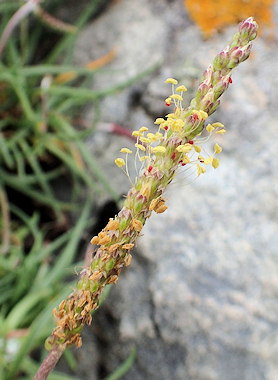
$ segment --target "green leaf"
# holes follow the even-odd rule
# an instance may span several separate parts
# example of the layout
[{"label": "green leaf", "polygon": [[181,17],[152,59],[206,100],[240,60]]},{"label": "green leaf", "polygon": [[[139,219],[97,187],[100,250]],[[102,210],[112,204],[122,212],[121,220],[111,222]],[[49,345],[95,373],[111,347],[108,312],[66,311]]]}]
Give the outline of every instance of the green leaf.
[{"label": "green leaf", "polygon": [[129,370],[132,366],[135,360],[136,356],[136,349],[137,348],[133,347],[128,358],[110,375],[104,378],[106,379],[103,380],[118,380],[122,378]]}]

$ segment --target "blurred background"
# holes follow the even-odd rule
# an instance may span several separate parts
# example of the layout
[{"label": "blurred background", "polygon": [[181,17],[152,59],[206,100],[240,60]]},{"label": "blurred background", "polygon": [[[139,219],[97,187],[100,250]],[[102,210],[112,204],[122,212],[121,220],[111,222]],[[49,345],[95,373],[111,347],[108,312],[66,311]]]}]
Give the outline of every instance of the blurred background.
[{"label": "blurred background", "polygon": [[[251,55],[232,75],[233,82],[224,96],[220,108],[208,121],[224,123],[228,132],[207,143],[208,149],[217,141],[223,148],[219,168],[209,170],[196,181],[182,171],[166,192],[168,210],[161,215],[152,215],[136,248],[131,266],[123,272],[118,283],[106,293],[103,305],[95,314],[92,327],[85,329],[82,349],[67,350],[50,380],[144,379],[165,380],[278,380],[278,224],[278,164],[276,158],[278,147],[278,29],[278,3],[273,0],[238,0],[234,1],[198,0],[93,0],[67,1],[61,0],[0,1],[0,361],[0,379],[31,379],[45,354],[43,344],[54,325],[51,310],[70,292],[85,261],[88,242],[120,208],[122,196],[129,190],[129,181],[114,164],[120,148],[133,146],[132,131],[142,126],[152,127],[154,119],[169,113],[163,102],[169,94],[169,87],[164,82],[167,77],[175,77],[188,88],[187,103],[194,94],[199,77],[215,55],[227,45],[242,19],[253,15],[261,28]],[[131,178],[137,174],[130,161]]]}]

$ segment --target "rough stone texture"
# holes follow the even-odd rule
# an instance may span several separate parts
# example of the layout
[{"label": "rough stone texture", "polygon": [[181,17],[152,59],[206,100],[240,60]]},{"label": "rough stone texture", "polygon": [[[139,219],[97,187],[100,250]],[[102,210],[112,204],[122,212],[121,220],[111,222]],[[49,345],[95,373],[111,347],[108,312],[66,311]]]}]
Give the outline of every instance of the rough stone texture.
[{"label": "rough stone texture", "polygon": [[[212,119],[222,121],[227,127],[228,133],[216,139],[223,147],[220,166],[216,171],[212,169],[196,181],[182,172],[167,193],[169,210],[161,215],[153,215],[146,225],[131,267],[123,273],[103,310],[99,311],[95,320],[94,330],[98,337],[102,368],[110,373],[127,356],[133,343],[137,348],[137,357],[134,366],[124,379],[183,380],[276,380],[278,376],[278,229],[277,225],[278,171],[278,127],[277,90],[278,86],[277,33],[274,40],[256,39],[253,56],[233,73],[233,83],[223,100],[221,108]],[[115,97],[107,98],[102,106],[103,121],[114,121],[135,128],[150,122],[151,117],[162,116],[164,109],[160,102],[168,91],[162,80],[169,75],[185,79],[192,86],[197,73],[203,70],[217,52],[225,46],[235,28],[229,28],[226,32],[207,41],[203,41],[197,27],[190,24],[180,2],[136,0],[122,0],[117,2],[80,36],[78,56],[84,62],[100,55],[114,45],[116,36],[118,57],[110,66],[111,70],[119,70],[119,76],[96,77],[95,87],[105,86],[112,80],[113,84],[137,74],[143,69],[159,60],[163,62],[161,70]],[[99,160],[115,184],[124,180],[110,165],[117,149],[117,138],[110,139],[110,144],[104,136],[103,144],[114,147]],[[135,92],[140,95],[137,104],[129,102]],[[92,379],[89,370],[83,379]],[[97,148],[93,140],[92,150]]]}]

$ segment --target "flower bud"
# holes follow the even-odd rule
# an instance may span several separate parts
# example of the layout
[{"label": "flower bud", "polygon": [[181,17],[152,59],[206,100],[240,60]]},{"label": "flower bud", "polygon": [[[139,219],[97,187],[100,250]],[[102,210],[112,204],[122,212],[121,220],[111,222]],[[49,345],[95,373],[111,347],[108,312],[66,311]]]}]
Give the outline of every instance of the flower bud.
[{"label": "flower bud", "polygon": [[213,67],[215,71],[217,70],[221,70],[221,69],[226,67],[226,66],[229,61],[229,56],[227,52],[225,51],[221,51],[215,58],[213,62]]},{"label": "flower bud", "polygon": [[240,23],[239,28],[240,37],[242,41],[244,41],[248,42],[255,39],[257,35],[258,28],[258,24],[256,23],[252,17],[250,17]]}]

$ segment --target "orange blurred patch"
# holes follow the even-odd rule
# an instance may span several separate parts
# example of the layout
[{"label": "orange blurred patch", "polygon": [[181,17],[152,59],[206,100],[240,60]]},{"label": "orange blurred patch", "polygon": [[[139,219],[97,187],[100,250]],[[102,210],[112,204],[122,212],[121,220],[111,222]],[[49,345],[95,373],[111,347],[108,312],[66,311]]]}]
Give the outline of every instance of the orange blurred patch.
[{"label": "orange blurred patch", "polygon": [[[112,61],[116,55],[116,51],[113,49],[106,54],[97,59],[91,61],[87,63],[84,67],[90,70],[95,70],[104,66]],[[55,83],[62,84],[72,80],[76,78],[78,75],[77,73],[73,71],[68,71],[70,72],[66,72],[59,75],[55,78]]]},{"label": "orange blurred patch", "polygon": [[227,25],[237,23],[250,16],[254,17],[255,19],[261,27],[266,27],[273,28],[273,23],[272,6],[275,0],[184,0],[184,4],[188,11],[191,18],[199,27],[205,37],[210,37]]}]

